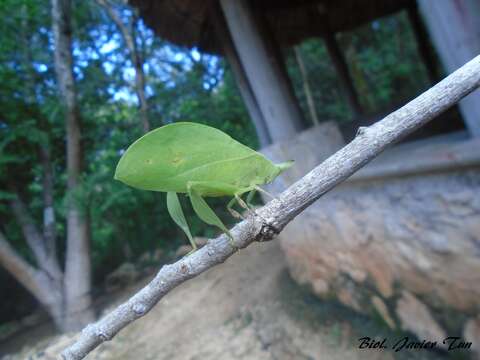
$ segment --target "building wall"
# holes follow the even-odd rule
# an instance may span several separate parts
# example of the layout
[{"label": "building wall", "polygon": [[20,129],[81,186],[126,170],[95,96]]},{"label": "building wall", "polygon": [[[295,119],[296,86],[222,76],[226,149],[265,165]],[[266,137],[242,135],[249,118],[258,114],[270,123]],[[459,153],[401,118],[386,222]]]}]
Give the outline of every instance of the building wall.
[{"label": "building wall", "polygon": [[[480,329],[480,167],[480,140],[451,135],[443,138],[402,145],[388,151],[344,183],[324,196],[288,225],[280,235],[281,244],[286,256],[291,274],[298,283],[309,286],[317,296],[327,299],[334,298],[359,312],[379,314],[390,327],[412,331],[421,339],[441,339],[452,334],[463,334],[468,339],[475,339]],[[341,146],[341,137],[334,124],[328,123],[303,132],[288,142],[274,145],[263,151],[277,160],[296,159],[295,167],[269,190],[279,192],[319,163]]]}]

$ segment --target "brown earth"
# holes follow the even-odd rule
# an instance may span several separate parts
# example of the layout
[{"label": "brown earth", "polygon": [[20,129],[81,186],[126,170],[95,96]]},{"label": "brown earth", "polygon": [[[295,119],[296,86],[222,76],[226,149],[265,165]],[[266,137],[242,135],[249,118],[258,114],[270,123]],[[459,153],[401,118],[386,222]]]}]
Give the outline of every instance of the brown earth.
[{"label": "brown earth", "polygon": [[[86,359],[154,359],[158,360],[169,359],[187,360],[230,359],[286,360],[291,359],[432,359],[447,358],[445,354],[422,351],[411,352],[401,351],[396,353],[390,350],[358,350],[358,338],[365,336],[379,339],[388,338],[391,342],[405,335],[390,332],[386,326],[353,312],[342,306],[320,301],[308,291],[297,286],[290,278],[286,270],[286,264],[277,241],[269,243],[254,244],[219,266],[184,284],[169,294],[145,317],[126,328],[110,342],[104,344]],[[26,345],[18,344],[17,352],[4,356],[1,360],[38,359],[55,359],[61,349],[71,340],[67,337],[51,336]],[[132,286],[115,299],[117,303],[133,293],[136,289]]]}]

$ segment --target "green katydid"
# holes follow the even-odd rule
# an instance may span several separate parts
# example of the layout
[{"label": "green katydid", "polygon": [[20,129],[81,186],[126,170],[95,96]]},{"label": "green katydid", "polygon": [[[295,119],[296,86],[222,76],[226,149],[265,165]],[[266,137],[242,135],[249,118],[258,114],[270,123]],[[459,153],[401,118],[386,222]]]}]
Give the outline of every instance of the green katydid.
[{"label": "green katydid", "polygon": [[180,204],[177,193],[184,193],[188,194],[194,210],[201,220],[208,224],[219,228],[233,240],[232,236],[227,228],[205,201],[204,197],[234,196],[227,208],[233,215],[237,213],[231,208],[236,200],[241,206],[247,207],[240,195],[249,192],[247,204],[256,190],[260,190],[259,185],[269,183],[283,171],[292,165],[292,161],[279,164],[274,164],[259,153],[236,141],[222,131],[202,124],[186,122],[179,122],[160,127],[146,134],[132,144],[121,157],[116,169],[115,178],[130,186],[145,190],[167,192],[167,208],[173,220],[185,232],[194,250],[197,248]]}]

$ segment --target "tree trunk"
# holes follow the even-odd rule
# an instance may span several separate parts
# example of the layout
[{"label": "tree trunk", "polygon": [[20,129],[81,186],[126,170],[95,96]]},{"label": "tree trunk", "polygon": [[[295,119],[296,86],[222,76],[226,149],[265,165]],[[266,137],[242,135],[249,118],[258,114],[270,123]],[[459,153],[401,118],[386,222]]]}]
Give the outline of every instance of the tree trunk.
[{"label": "tree trunk", "polygon": [[53,277],[47,272],[41,269],[37,269],[26,262],[23,258],[18,255],[8,242],[3,234],[0,231],[0,264],[21,284],[43,305],[54,321],[55,325],[61,330],[63,327],[63,294],[62,290],[63,286],[61,279]]},{"label": "tree trunk", "polygon": [[[93,319],[93,313],[91,309],[90,286],[91,275],[90,262],[90,251],[88,211],[81,209],[80,205],[70,196],[67,213],[67,237],[66,260],[64,283],[64,313],[63,330],[72,330],[80,328]],[[67,151],[67,190],[71,196],[80,186],[81,163],[82,155],[80,141],[81,137],[79,113],[77,108],[72,59],[71,42],[70,7],[70,0],[52,0],[52,24],[55,42],[55,67],[60,96],[64,109],[66,121]]]}]

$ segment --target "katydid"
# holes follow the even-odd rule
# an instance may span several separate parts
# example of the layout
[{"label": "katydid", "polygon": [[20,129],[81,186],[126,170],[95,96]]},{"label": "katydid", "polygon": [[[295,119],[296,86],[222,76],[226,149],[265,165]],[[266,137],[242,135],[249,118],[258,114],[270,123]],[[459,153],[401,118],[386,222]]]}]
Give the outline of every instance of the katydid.
[{"label": "katydid", "polygon": [[178,198],[178,193],[188,194],[195,213],[206,223],[217,227],[227,234],[233,243],[233,238],[226,226],[203,199],[206,197],[234,196],[228,205],[228,210],[235,215],[232,207],[236,200],[241,206],[246,207],[245,203],[241,198],[242,194],[249,192],[247,203],[256,189],[262,191],[258,186],[270,182],[292,165],[292,161],[275,165],[261,154],[238,142],[219,130],[202,124],[186,122],[179,122],[160,127],[147,133],[132,144],[121,157],[116,169],[115,178],[132,187],[145,190],[167,192],[167,208],[173,220],[186,234],[194,250],[197,248],[190,231]]}]

